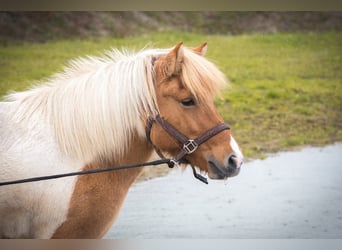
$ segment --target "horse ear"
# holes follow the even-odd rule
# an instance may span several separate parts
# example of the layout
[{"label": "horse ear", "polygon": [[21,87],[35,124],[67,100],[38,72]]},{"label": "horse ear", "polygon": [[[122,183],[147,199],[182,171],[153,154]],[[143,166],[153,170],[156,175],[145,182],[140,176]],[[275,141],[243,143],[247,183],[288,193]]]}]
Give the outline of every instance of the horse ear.
[{"label": "horse ear", "polygon": [[166,56],[164,68],[164,71],[168,77],[172,76],[173,75],[179,75],[180,73],[183,61],[184,54],[183,47],[183,42],[179,42]]},{"label": "horse ear", "polygon": [[202,56],[204,56],[206,54],[207,50],[207,42],[205,42],[199,46],[195,48],[193,48],[193,51],[198,54]]}]

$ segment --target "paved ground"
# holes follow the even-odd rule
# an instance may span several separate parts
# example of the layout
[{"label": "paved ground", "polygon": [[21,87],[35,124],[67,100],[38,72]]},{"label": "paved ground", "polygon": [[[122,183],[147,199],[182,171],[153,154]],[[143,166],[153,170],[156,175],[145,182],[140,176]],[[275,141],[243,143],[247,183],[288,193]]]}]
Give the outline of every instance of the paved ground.
[{"label": "paved ground", "polygon": [[105,238],[157,238],[161,239],[170,238],[342,238],[342,143],[333,145],[322,148],[307,148],[297,152],[280,153],[263,160],[257,160],[245,164],[239,176],[230,179],[226,182],[209,180],[209,185],[203,184],[192,177],[191,169],[183,173],[176,168],[167,176],[136,184],[131,188],[118,219]]}]

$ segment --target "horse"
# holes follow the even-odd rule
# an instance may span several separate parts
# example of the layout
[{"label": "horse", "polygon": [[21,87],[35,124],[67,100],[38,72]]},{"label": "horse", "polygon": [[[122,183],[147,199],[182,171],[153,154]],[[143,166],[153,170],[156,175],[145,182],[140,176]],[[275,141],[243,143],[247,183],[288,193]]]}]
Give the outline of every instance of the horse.
[{"label": "horse", "polygon": [[[225,125],[214,104],[214,98],[228,82],[225,76],[214,63],[205,58],[207,43],[194,48],[185,47],[182,41],[170,48],[145,48],[137,52],[113,48],[99,56],[89,56],[71,60],[62,71],[39,82],[25,91],[8,93],[0,104],[0,160],[1,172],[0,181],[63,173],[145,162],[157,151],[178,158],[175,162],[184,167],[192,166],[214,179],[226,179],[238,174],[243,160],[243,155],[228,126]],[[116,219],[129,189],[144,169],[139,167],[110,172],[78,176],[0,187],[0,238],[102,238]],[[188,138],[185,143],[181,142],[182,137]]]}]

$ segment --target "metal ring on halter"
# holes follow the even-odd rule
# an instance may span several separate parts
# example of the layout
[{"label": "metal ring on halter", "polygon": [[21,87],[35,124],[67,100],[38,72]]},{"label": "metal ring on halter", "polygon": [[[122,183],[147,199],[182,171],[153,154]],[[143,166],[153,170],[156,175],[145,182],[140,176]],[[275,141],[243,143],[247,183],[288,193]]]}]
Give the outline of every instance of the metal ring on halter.
[{"label": "metal ring on halter", "polygon": [[175,165],[178,166],[179,166],[179,162],[172,158],[169,160],[169,165],[168,163],[169,168],[173,168]]}]

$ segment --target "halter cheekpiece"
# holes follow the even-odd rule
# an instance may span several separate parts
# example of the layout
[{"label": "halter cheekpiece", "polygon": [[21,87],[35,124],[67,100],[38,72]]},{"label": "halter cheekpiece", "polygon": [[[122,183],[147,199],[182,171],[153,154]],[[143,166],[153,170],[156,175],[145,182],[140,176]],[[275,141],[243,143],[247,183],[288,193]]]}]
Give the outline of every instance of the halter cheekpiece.
[{"label": "halter cheekpiece", "polygon": [[[182,133],[158,114],[155,118],[151,117],[148,117],[146,127],[146,135],[147,139],[153,146],[158,155],[163,159],[165,158],[160,149],[155,146],[150,138],[151,132],[152,127],[155,122],[159,124],[167,133],[173,137],[182,144],[182,146],[176,156],[170,160],[170,164],[168,164],[171,169],[174,165],[178,165],[183,162],[186,155],[191,154],[197,150],[199,146],[205,142],[219,133],[225,130],[229,130],[230,128],[226,123],[222,123],[206,131],[202,135],[195,139],[190,139]],[[206,178],[198,174],[193,166],[192,167],[194,176],[198,179],[205,183],[208,183]]]}]

